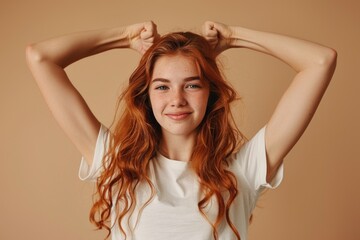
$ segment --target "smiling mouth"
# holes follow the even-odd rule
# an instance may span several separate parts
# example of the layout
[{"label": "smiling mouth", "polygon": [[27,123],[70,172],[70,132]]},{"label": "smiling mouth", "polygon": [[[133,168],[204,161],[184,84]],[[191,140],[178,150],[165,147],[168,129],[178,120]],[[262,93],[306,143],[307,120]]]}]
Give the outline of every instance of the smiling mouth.
[{"label": "smiling mouth", "polygon": [[166,116],[174,120],[182,120],[188,117],[191,113],[188,112],[186,113],[170,114],[165,114]]}]

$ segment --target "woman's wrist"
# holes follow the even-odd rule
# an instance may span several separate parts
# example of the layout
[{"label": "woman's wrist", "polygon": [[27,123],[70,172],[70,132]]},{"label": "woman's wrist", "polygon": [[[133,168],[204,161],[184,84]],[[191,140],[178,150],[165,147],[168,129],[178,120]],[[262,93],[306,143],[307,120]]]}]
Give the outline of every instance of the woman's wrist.
[{"label": "woman's wrist", "polygon": [[246,43],[250,43],[251,41],[249,35],[251,30],[242,27],[236,26],[230,26],[230,31],[231,33],[229,41],[229,48],[237,48],[248,47]]},{"label": "woman's wrist", "polygon": [[102,32],[100,32],[99,37],[99,41],[97,44],[99,49],[100,48],[104,48],[104,50],[109,50],[117,48],[129,48],[130,46],[130,42],[127,31],[126,32],[126,27],[116,27],[118,28],[107,29]]},{"label": "woman's wrist", "polygon": [[237,26],[232,26],[231,29],[231,39],[229,45],[233,48],[245,48],[249,49],[266,53],[269,50],[264,47],[265,32],[261,32],[259,31]]}]

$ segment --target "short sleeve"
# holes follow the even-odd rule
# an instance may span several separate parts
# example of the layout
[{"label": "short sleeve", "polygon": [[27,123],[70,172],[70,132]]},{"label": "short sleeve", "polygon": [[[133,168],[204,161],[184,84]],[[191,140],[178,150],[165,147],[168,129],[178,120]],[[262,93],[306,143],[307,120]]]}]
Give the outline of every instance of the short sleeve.
[{"label": "short sleeve", "polygon": [[236,160],[240,166],[242,172],[251,188],[256,191],[260,190],[264,188],[269,188],[273,189],[279,186],[283,178],[283,164],[279,167],[276,174],[270,183],[266,182],[267,168],[267,161],[265,141],[265,127],[263,127],[251,140],[244,144],[236,156]]},{"label": "short sleeve", "polygon": [[97,180],[96,179],[100,174],[103,166],[102,163],[103,157],[106,152],[106,148],[108,147],[108,130],[105,126],[101,124],[101,125],[96,143],[93,159],[91,166],[89,166],[87,161],[86,161],[84,156],[82,157],[79,170],[79,178],[82,180],[93,181]]}]

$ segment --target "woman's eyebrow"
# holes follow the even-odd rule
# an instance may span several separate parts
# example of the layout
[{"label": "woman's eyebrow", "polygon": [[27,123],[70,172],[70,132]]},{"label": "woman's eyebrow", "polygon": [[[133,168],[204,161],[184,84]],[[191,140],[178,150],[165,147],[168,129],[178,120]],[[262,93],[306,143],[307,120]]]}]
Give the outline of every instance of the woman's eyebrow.
[{"label": "woman's eyebrow", "polygon": [[[165,78],[156,78],[151,81],[153,82],[166,82],[166,83],[170,82],[170,80]],[[188,82],[186,81],[200,80],[200,77],[198,76],[190,76],[192,77],[188,77],[183,80],[185,81]]]},{"label": "woman's eyebrow", "polygon": [[191,76],[193,77],[188,77],[183,80],[187,81],[198,80],[200,80],[200,76]]}]

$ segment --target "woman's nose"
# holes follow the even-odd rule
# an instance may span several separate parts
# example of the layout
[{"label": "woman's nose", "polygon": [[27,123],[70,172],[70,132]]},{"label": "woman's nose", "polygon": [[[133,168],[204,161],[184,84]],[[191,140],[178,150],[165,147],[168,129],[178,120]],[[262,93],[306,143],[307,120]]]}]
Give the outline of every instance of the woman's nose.
[{"label": "woman's nose", "polygon": [[176,107],[178,107],[185,106],[187,103],[183,89],[174,89],[172,96],[171,102],[171,106]]}]

